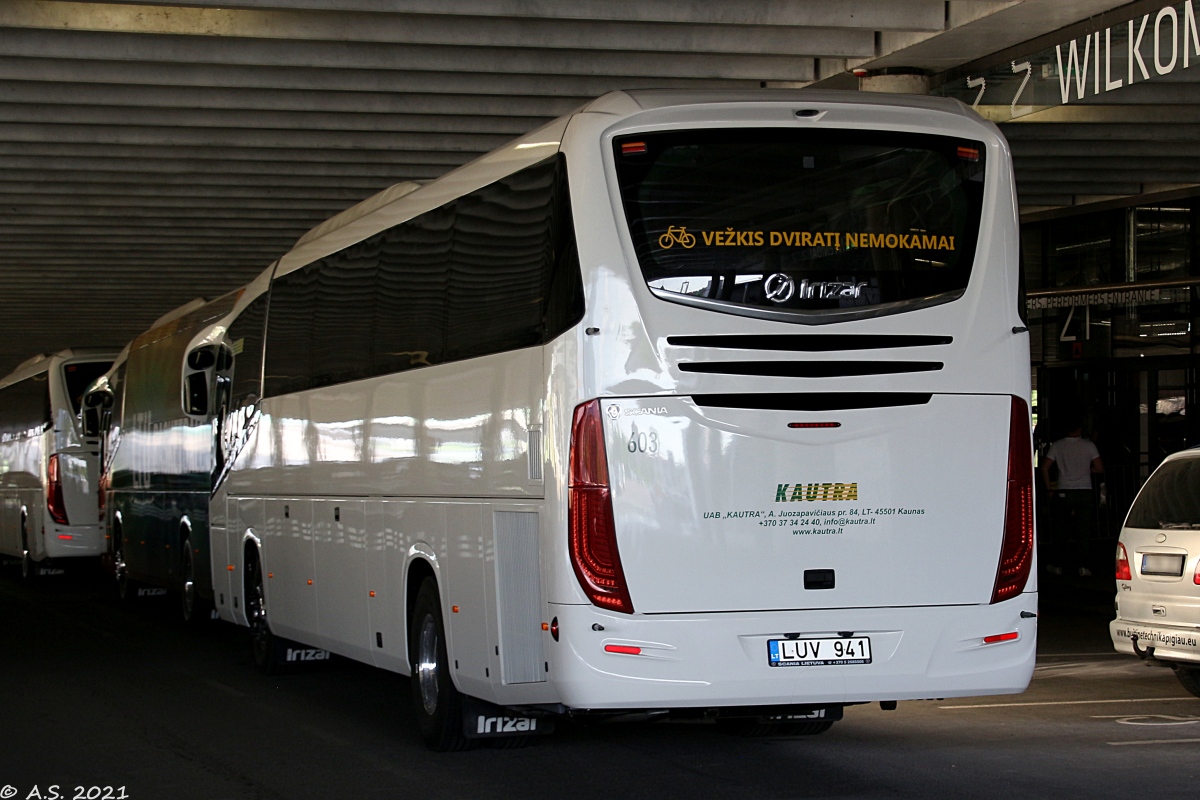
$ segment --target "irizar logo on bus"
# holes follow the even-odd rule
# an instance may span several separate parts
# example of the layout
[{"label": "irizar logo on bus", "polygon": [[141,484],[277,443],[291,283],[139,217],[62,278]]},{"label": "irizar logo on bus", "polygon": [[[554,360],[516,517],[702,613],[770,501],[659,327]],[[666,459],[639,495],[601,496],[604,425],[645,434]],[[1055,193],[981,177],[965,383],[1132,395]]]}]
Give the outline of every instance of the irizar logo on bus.
[{"label": "irizar logo on bus", "polygon": [[775,502],[820,501],[843,501],[858,500],[858,484],[854,483],[817,483],[777,484]]},{"label": "irizar logo on bus", "polygon": [[524,732],[534,732],[537,728],[537,722],[536,718],[499,716],[495,717],[487,717],[480,714],[477,718],[477,734],[513,733]]},{"label": "irizar logo on bus", "polygon": [[318,661],[329,660],[330,656],[330,651],[320,649],[304,648],[288,648],[284,659],[288,662],[303,661]]},{"label": "irizar logo on bus", "polygon": [[785,303],[795,296],[799,299],[860,298],[863,290],[869,284],[865,282],[811,281],[803,278],[797,286],[793,278],[783,273],[774,273],[766,278],[763,285],[766,297],[776,303]]}]

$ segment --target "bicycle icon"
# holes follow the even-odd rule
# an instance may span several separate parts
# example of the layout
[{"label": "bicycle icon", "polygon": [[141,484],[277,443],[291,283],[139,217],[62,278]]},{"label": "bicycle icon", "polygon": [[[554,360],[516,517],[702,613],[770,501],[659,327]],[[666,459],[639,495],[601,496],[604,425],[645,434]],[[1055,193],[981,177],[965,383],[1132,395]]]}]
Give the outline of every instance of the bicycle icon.
[{"label": "bicycle icon", "polygon": [[676,226],[670,226],[666,232],[660,236],[658,242],[661,248],[668,249],[679,243],[684,248],[693,248],[696,243],[696,237],[692,234],[686,232],[686,227]]}]

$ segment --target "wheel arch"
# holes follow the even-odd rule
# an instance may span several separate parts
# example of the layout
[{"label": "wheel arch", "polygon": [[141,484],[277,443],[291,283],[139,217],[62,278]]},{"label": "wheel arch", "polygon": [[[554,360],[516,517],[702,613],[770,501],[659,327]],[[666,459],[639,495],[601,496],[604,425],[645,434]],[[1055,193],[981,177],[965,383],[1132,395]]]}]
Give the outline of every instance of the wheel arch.
[{"label": "wheel arch", "polygon": [[441,596],[442,586],[434,563],[422,553],[411,557],[405,572],[404,638],[406,659],[410,665],[412,662],[410,625],[421,586],[427,578],[433,578],[438,587],[439,597]]}]

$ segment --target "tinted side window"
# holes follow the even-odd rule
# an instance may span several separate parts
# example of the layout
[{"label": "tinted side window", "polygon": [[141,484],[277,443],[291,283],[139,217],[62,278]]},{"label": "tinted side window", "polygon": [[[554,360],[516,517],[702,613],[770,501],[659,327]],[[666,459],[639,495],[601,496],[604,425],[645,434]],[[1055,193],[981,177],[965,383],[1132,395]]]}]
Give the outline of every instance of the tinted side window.
[{"label": "tinted side window", "polygon": [[450,267],[446,338],[447,360],[457,360],[536,345],[542,341],[543,308],[550,270],[554,266],[555,228],[555,159],[521,171],[464,197],[458,204],[453,257]]},{"label": "tinted side window", "polygon": [[0,435],[5,441],[23,436],[40,434],[49,425],[52,419],[48,389],[47,372],[26,379],[0,390]]},{"label": "tinted side window", "polygon": [[273,281],[266,351],[264,397],[536,345],[552,339],[578,322],[583,312],[583,297],[570,214],[564,158],[555,156]]},{"label": "tinted side window", "polygon": [[268,297],[265,293],[245,308],[229,327],[227,338],[234,357],[233,378],[231,390],[231,405],[235,407],[252,402],[251,398],[257,399],[260,395],[260,384]]}]

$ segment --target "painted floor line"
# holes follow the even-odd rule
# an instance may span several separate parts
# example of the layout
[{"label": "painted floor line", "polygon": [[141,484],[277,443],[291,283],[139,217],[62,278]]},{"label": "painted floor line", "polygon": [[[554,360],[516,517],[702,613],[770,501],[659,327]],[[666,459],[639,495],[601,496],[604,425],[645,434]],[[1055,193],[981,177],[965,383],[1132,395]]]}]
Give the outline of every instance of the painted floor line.
[{"label": "painted floor line", "polygon": [[1200,743],[1200,738],[1181,738],[1179,739],[1168,739],[1146,740],[1108,742],[1109,745],[1114,746],[1154,745],[1163,744],[1190,743]]},{"label": "painted floor line", "polygon": [[959,709],[980,709],[1022,707],[1104,704],[1174,701],[1186,700],[1191,701],[1200,700],[1200,698],[1193,696],[1184,696],[1180,697],[1159,697],[1128,699],[1087,700],[1067,701],[1053,701],[965,705],[938,706],[938,708],[950,710]]}]

